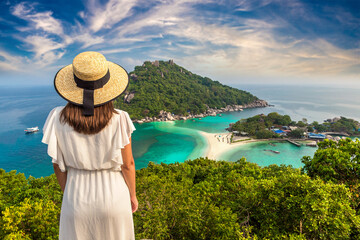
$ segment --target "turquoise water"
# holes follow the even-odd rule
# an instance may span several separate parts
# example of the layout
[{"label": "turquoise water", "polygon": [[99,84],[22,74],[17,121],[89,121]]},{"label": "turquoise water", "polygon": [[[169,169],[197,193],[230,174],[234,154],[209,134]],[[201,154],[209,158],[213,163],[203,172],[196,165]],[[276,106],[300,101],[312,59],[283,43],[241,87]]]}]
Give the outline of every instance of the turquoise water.
[{"label": "turquoise water", "polygon": [[[262,113],[268,113],[276,111],[282,114],[289,114],[294,120],[301,120],[304,116],[310,121],[316,120],[320,122],[329,117],[344,116],[360,119],[360,99],[357,94],[360,90],[352,89],[342,89],[322,88],[320,92],[317,88],[289,86],[240,86],[245,89],[275,105],[275,107],[252,109],[246,109],[242,112],[234,112],[224,113],[220,116],[191,120],[171,122],[162,122],[135,124],[136,130],[133,134],[133,152],[137,169],[145,167],[151,161],[157,163],[165,163],[182,162],[188,159],[193,159],[204,155],[207,145],[206,140],[198,131],[203,131],[212,133],[223,132],[228,125],[242,118],[246,118]],[[23,130],[28,127],[37,126],[42,127],[50,110],[56,106],[65,105],[65,101],[61,99],[51,87],[37,87],[39,88],[18,89],[12,88],[0,89],[0,167],[7,171],[14,170],[37,177],[46,176],[53,173],[51,161],[46,152],[47,146],[41,143],[42,133],[40,132],[33,134],[25,135]],[[235,161],[244,156],[250,161],[262,165],[275,164],[288,164],[297,167],[301,166],[300,158],[304,155],[313,156],[315,148],[304,147],[298,148],[286,143],[280,143],[275,147],[282,153],[278,154],[263,151],[263,149],[271,149],[270,145],[258,143],[247,144],[225,154],[220,158],[230,161]]]},{"label": "turquoise water", "polygon": [[[271,142],[277,146],[270,145],[269,142],[256,142],[240,146],[238,148],[223,155],[221,158],[225,160],[234,162],[244,157],[250,162],[256,163],[262,166],[267,166],[272,164],[276,164],[281,165],[281,164],[290,165],[297,168],[302,167],[301,160],[302,156],[310,156],[312,157],[317,148],[304,146],[298,147],[294,145],[290,144],[286,142]],[[268,151],[263,150],[270,150],[279,151],[280,153],[278,154]]]},{"label": "turquoise water", "polygon": [[196,131],[186,128],[174,127],[175,122],[153,122],[155,123],[135,124],[136,130],[133,134],[133,153],[136,163],[136,167],[139,168],[146,167],[149,162],[162,163],[160,162],[167,163],[182,162],[187,159],[193,159],[204,155],[207,146],[205,138]]}]

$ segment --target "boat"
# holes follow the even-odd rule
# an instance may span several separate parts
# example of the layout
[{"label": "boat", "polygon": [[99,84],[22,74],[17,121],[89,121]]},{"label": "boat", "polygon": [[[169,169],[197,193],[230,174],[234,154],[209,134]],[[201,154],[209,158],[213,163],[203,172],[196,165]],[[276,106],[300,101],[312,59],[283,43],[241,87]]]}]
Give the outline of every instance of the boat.
[{"label": "boat", "polygon": [[36,127],[26,128],[28,129],[24,130],[26,134],[30,133],[34,133],[39,131],[39,129],[37,125]]},{"label": "boat", "polygon": [[280,152],[278,151],[266,149],[264,149],[264,151],[268,151],[278,154],[280,154]]}]

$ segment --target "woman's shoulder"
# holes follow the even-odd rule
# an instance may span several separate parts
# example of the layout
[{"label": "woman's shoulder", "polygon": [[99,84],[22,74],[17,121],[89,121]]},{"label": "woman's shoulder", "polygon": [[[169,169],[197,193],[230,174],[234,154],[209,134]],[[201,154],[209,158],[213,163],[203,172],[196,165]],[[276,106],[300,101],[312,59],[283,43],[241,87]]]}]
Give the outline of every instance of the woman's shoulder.
[{"label": "woman's shoulder", "polygon": [[59,106],[54,108],[49,112],[49,113],[47,117],[47,121],[49,121],[51,119],[55,119],[57,115],[58,116],[59,115],[64,107],[65,106]]},{"label": "woman's shoulder", "polygon": [[115,110],[120,116],[124,116],[130,118],[129,114],[125,111],[124,110],[116,109]]},{"label": "woman's shoulder", "polygon": [[64,108],[66,106],[59,106],[55,107],[50,111],[49,116],[51,115],[60,113]]},{"label": "woman's shoulder", "polygon": [[118,119],[122,122],[124,123],[125,122],[131,122],[132,124],[132,121],[129,114],[126,111],[118,109],[115,109],[115,111],[119,114],[115,114],[118,115]]},{"label": "woman's shoulder", "polygon": [[120,109],[116,109],[115,107],[115,111],[117,111],[119,113],[128,113],[125,111]]}]

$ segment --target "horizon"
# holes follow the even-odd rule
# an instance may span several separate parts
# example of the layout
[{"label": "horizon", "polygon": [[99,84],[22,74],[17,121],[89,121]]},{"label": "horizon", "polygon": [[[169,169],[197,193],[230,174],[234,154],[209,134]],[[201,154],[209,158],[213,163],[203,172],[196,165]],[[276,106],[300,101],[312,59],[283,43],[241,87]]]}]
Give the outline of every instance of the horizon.
[{"label": "horizon", "polygon": [[120,64],[129,72],[145,61],[164,60],[173,59],[175,63],[199,75],[208,77],[227,85],[247,84],[328,85],[351,87],[355,85],[360,87],[360,31],[360,1],[353,0],[343,1],[326,1],[316,2],[305,0],[288,1],[282,0],[261,0],[221,1],[204,0],[158,1],[94,0],[82,2],[65,1],[60,5],[55,1],[15,1],[9,0],[1,3],[0,32],[0,86],[8,86],[51,85],[56,72],[62,67],[69,64],[78,53],[85,51],[97,51],[103,53],[107,59]]}]

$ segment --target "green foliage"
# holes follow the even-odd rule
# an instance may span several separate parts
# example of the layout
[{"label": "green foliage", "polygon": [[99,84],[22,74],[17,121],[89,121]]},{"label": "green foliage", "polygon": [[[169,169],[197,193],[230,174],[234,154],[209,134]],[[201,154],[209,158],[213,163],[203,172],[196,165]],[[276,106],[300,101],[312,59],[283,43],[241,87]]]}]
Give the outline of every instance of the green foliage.
[{"label": "green foliage", "polygon": [[319,123],[315,121],[311,124],[313,128],[314,128],[319,132],[327,132],[325,131],[332,132],[344,132],[350,135],[359,135],[360,133],[358,130],[360,127],[360,123],[356,120],[343,117],[339,117],[341,118],[339,119],[334,122],[326,122],[322,124],[319,124]]},{"label": "green foliage", "polygon": [[132,119],[140,119],[146,116],[152,117],[157,116],[161,110],[178,114],[187,115],[189,110],[192,114],[204,113],[207,109],[206,105],[212,108],[220,108],[229,105],[241,105],[253,102],[259,99],[245,91],[223,85],[217,81],[212,81],[211,79],[194,74],[175,64],[171,65],[169,62],[159,61],[159,68],[149,62],[145,62],[143,66],[136,66],[134,71],[129,74],[136,74],[138,79],[131,79],[128,87],[127,92],[136,93],[130,103],[125,103],[122,98],[117,99],[115,103],[116,107],[128,112]]},{"label": "green foliage", "polygon": [[2,169],[0,169],[0,227],[0,239],[58,239],[58,218],[60,210],[62,195],[56,179],[55,175],[43,178],[37,178],[29,177],[27,180],[23,174],[17,174],[15,170],[7,173]]},{"label": "green foliage", "polygon": [[353,141],[349,138],[345,139],[342,139],[337,142],[335,141],[325,139],[324,141],[318,143],[318,148],[313,157],[306,156],[302,158],[302,162],[304,163],[303,172],[306,172],[311,178],[318,177],[326,181],[331,181],[337,183],[343,183],[349,185],[358,185],[360,177],[360,140]]},{"label": "green foliage", "polygon": [[272,131],[267,130],[263,129],[261,130],[260,130],[255,133],[255,137],[258,139],[265,139],[276,138],[280,136]]},{"label": "green foliage", "polygon": [[[352,206],[352,192],[344,185],[323,181],[319,179],[312,179],[298,169],[283,165],[271,165],[267,167],[260,167],[243,159],[236,162],[215,161],[199,158],[185,163],[165,164],[157,165],[149,162],[148,167],[137,171],[137,191],[139,202],[139,209],[134,215],[136,239],[313,239],[349,239],[356,236],[359,226],[359,218]],[[25,178],[23,174],[12,172],[6,173],[2,170],[0,175],[1,205],[2,211],[0,215],[0,239],[57,239],[61,192],[53,175],[45,178]],[[10,182],[15,187],[9,187]]]},{"label": "green foliage", "polygon": [[293,123],[289,115],[281,115],[276,112],[272,112],[267,115],[262,114],[238,121],[231,127],[232,131],[247,132],[250,136],[254,136],[259,139],[266,139],[280,137],[279,135],[269,130],[273,126],[278,126],[278,127],[291,125]]},{"label": "green foliage", "polygon": [[294,138],[302,138],[304,135],[304,130],[300,129],[295,129],[287,134],[289,135],[287,136]]},{"label": "green foliage", "polygon": [[325,132],[328,128],[329,127],[324,124],[320,124],[316,121],[315,121],[311,124],[314,129],[319,132]]},{"label": "green foliage", "polygon": [[31,200],[27,198],[18,205],[7,207],[2,213],[1,223],[2,225],[2,233],[5,239],[13,239],[21,236],[21,239],[58,239],[58,224],[57,220],[60,212],[60,207],[56,205],[53,201],[47,200]]},{"label": "green foliage", "polygon": [[360,127],[360,123],[352,119],[344,118],[346,117],[341,117],[340,120],[337,121],[331,124],[329,124],[329,130],[335,132],[345,132],[351,135],[355,134],[359,134],[358,130]]},{"label": "green foliage", "polygon": [[[138,176],[142,181],[137,190],[142,193],[146,192],[146,196],[141,196],[141,202],[139,210],[135,215],[136,230],[140,238],[167,239],[237,239],[237,233],[247,238],[256,237],[260,239],[349,239],[352,230],[358,226],[358,218],[351,207],[349,190],[343,186],[311,179],[307,176],[301,174],[300,170],[289,167],[274,165],[262,168],[243,159],[235,163],[199,159],[181,164],[159,165],[149,164],[148,168],[139,170]],[[154,219],[148,224],[142,225],[150,219]],[[227,213],[220,215],[221,210]]]},{"label": "green foliage", "polygon": [[307,126],[306,123],[305,123],[302,121],[298,121],[296,125],[296,126],[301,127],[306,127]]}]

